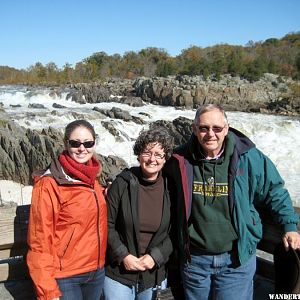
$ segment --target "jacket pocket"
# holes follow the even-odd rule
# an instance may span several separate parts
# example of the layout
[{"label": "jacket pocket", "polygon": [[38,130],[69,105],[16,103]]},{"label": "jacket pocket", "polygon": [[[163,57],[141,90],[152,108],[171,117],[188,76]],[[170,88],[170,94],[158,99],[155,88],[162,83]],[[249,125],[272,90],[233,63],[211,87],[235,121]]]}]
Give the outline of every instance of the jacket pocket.
[{"label": "jacket pocket", "polygon": [[59,256],[60,266],[60,270],[64,269],[63,268],[63,260],[66,256],[70,245],[73,239],[75,231],[75,226],[74,228],[70,228],[65,235],[62,240],[61,246],[59,247],[58,258]]},{"label": "jacket pocket", "polygon": [[259,214],[256,210],[251,210],[250,213],[251,213],[250,220],[250,224],[248,225],[248,229],[252,235],[256,242],[260,240],[262,237],[262,225],[261,220]]}]

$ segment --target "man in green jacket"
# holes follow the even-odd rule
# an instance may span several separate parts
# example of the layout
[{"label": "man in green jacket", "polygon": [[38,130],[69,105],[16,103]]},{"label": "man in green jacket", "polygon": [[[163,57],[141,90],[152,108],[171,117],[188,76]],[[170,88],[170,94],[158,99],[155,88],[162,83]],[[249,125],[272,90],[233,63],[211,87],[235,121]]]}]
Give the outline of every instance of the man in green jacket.
[{"label": "man in green jacket", "polygon": [[175,219],[174,224],[179,253],[181,260],[181,273],[187,300],[197,300],[218,299],[227,300],[238,299],[249,300],[253,298],[253,278],[256,268],[256,247],[262,236],[262,226],[260,217],[255,207],[260,206],[270,209],[276,221],[281,224],[284,232],[283,241],[287,250],[290,246],[295,249],[300,249],[300,236],[297,232],[298,215],[294,211],[288,191],[284,187],[284,183],[272,161],[259,150],[255,146],[245,135],[229,126],[225,112],[222,107],[212,104],[202,106],[198,109],[192,126],[193,132],[189,141],[174,151],[175,153],[166,166],[166,172],[172,187],[170,190]]}]

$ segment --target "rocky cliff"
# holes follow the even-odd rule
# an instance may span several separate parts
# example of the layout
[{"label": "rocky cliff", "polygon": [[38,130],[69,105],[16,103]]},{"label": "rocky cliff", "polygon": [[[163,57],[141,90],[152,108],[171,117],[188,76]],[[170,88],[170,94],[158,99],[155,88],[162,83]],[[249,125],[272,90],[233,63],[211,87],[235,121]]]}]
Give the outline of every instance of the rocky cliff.
[{"label": "rocky cliff", "polygon": [[[214,78],[204,79],[199,76],[192,77],[184,76],[161,78],[141,78],[134,80],[127,80],[121,81],[112,79],[98,84],[78,84],[65,87],[53,88],[53,95],[68,91],[68,97],[77,102],[83,103],[114,102],[124,103],[134,106],[140,106],[149,101],[154,104],[167,105],[190,108],[195,108],[204,103],[218,103],[223,105],[226,110],[259,112],[295,116],[300,116],[300,97],[291,87],[300,87],[299,83],[288,79],[284,79],[276,75],[266,74],[260,81],[252,83],[242,79],[229,76],[223,76],[217,82]],[[50,127],[45,127],[41,132],[24,128],[9,120],[4,110],[0,108],[0,179],[12,180],[26,185],[32,183],[31,175],[34,170],[46,168],[49,164],[52,158],[62,151],[62,132]],[[172,122],[158,121],[157,123],[169,129],[170,133],[174,136],[176,144],[180,144],[186,140],[190,134],[190,120],[179,118]],[[104,184],[108,177],[119,172],[127,165],[121,158],[113,156],[104,157],[99,155],[99,159],[102,161],[103,169],[100,180]],[[142,118],[132,117],[128,112],[115,108],[110,110],[101,110],[98,114],[112,118],[117,118],[142,124]],[[111,122],[103,120],[103,124],[118,140],[118,133]]]},{"label": "rocky cliff", "polygon": [[[35,130],[26,129],[18,125],[14,122],[10,121],[8,117],[4,111],[0,111],[0,156],[1,160],[0,167],[0,179],[10,180],[27,185],[32,184],[32,180],[31,175],[33,171],[46,168],[51,163],[51,158],[57,156],[63,149],[63,133],[50,127],[48,127],[39,132]],[[105,185],[107,180],[111,175],[121,172],[119,171],[128,165],[120,158],[113,156],[107,156],[97,155],[102,164],[102,172],[99,179]]]},{"label": "rocky cliff", "polygon": [[300,115],[300,82],[285,78],[272,74],[266,74],[258,81],[254,82],[250,82],[245,79],[228,75],[224,75],[217,81],[213,76],[206,79],[200,76],[170,76],[166,78],[156,77],[122,81],[113,79],[97,84],[78,84],[72,86],[68,96],[73,100],[82,103],[88,102],[91,103],[112,101],[137,106],[141,106],[143,101],[166,106],[174,106],[190,108],[196,108],[205,103],[214,103],[223,105],[226,110],[237,111],[267,113],[294,116]]}]

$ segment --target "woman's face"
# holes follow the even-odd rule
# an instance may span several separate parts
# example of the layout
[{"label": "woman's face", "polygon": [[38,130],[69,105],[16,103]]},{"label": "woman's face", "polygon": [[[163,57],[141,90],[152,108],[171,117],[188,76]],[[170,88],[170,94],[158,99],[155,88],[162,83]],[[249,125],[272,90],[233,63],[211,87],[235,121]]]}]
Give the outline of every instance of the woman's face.
[{"label": "woman's face", "polygon": [[147,146],[142,153],[138,156],[138,160],[140,163],[141,169],[144,177],[150,180],[155,180],[157,177],[159,172],[162,168],[165,163],[166,162],[164,149],[162,148],[161,144],[157,143],[152,143],[154,144],[148,144]]},{"label": "woman's face", "polygon": [[[76,162],[84,164],[91,159],[95,152],[95,142],[92,134],[87,128],[83,127],[78,127],[72,131],[66,145],[66,149],[68,152],[70,157],[74,159]],[[91,143],[86,143],[86,142],[90,142]]]}]

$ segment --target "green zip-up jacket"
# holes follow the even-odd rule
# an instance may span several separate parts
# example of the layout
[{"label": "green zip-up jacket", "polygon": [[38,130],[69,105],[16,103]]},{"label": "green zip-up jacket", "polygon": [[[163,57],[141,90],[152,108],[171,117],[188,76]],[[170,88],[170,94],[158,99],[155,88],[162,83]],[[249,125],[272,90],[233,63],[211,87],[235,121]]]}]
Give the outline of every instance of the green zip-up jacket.
[{"label": "green zip-up jacket", "polygon": [[[289,193],[284,187],[284,182],[272,161],[259,150],[256,147],[253,142],[240,132],[230,127],[229,133],[234,137],[235,143],[233,153],[230,159],[228,174],[229,195],[228,197],[230,212],[233,224],[238,236],[237,246],[238,256],[240,264],[244,264],[250,257],[256,253],[257,243],[262,239],[262,225],[260,217],[256,207],[264,207],[271,211],[275,221],[282,226],[284,232],[297,231],[297,225],[300,217],[295,213]],[[191,152],[194,143],[199,143],[196,137],[193,133],[190,139],[186,144],[174,150],[173,156],[167,163],[165,167],[165,171],[169,180],[170,188],[170,194],[172,202],[172,210],[174,225],[173,227],[176,231],[173,236],[177,242],[180,258],[185,260],[190,258],[189,247],[188,222],[191,211],[193,178],[193,156]]]}]

